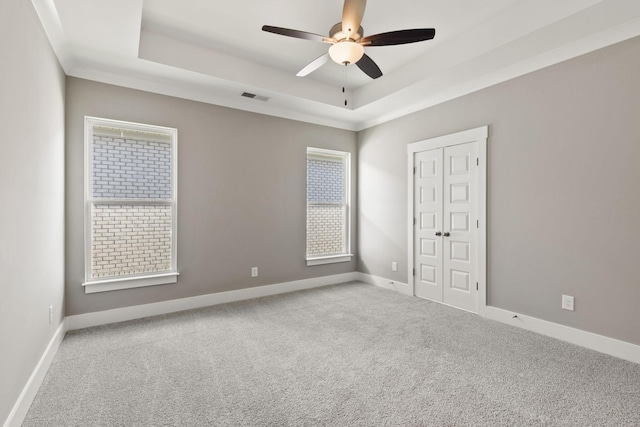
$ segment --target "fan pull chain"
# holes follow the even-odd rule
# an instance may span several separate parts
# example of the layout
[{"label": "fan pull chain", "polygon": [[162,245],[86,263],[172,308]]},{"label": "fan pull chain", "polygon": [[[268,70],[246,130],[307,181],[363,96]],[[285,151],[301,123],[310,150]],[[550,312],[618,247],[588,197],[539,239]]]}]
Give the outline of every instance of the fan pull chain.
[{"label": "fan pull chain", "polygon": [[344,84],[342,88],[342,91],[344,95],[345,93],[345,98],[344,105],[347,106],[347,97],[346,93],[347,79],[347,69],[348,63],[345,62],[344,75]]}]

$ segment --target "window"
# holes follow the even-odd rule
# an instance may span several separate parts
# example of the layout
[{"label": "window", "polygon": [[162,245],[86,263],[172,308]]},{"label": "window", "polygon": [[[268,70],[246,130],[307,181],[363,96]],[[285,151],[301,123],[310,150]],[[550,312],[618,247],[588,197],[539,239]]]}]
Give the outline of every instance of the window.
[{"label": "window", "polygon": [[350,252],[349,228],[350,208],[349,204],[350,196],[350,153],[313,148],[307,148],[307,193],[306,254],[307,266],[350,261],[352,256]]},{"label": "window", "polygon": [[177,186],[176,175],[177,129],[85,117],[85,284],[85,293],[90,293],[145,286],[173,283],[177,282],[176,243]]}]

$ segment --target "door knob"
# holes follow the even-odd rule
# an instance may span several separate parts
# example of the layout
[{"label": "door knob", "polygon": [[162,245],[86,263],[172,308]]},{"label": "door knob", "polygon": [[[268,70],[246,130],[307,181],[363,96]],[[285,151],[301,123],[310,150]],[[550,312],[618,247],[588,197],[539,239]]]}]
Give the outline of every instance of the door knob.
[{"label": "door knob", "polygon": [[435,236],[441,236],[442,234],[442,233],[438,231],[439,232],[435,232]]},{"label": "door knob", "polygon": [[444,232],[443,235],[445,237],[449,237],[450,235],[450,233],[448,232]]}]

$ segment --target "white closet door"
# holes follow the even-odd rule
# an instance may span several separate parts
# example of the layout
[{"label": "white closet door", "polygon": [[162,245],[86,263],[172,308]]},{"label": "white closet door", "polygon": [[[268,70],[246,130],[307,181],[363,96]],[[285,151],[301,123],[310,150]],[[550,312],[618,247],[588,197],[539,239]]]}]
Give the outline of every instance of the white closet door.
[{"label": "white closet door", "polygon": [[442,237],[435,235],[442,232],[443,220],[442,212],[443,190],[443,170],[442,166],[443,154],[442,148],[420,152],[415,154],[414,211],[415,225],[414,229],[415,279],[415,295],[423,298],[443,302],[442,247]]},{"label": "white closet door", "polygon": [[477,147],[475,143],[468,143],[429,150],[415,153],[414,162],[415,167],[414,186],[414,217],[416,221],[414,232],[415,295],[469,311],[477,312],[477,226]]},{"label": "white closet door", "polygon": [[444,148],[443,187],[443,248],[442,252],[443,264],[443,303],[477,313],[477,291],[476,287],[477,238],[476,214],[477,210],[477,149],[475,143],[468,143]]}]

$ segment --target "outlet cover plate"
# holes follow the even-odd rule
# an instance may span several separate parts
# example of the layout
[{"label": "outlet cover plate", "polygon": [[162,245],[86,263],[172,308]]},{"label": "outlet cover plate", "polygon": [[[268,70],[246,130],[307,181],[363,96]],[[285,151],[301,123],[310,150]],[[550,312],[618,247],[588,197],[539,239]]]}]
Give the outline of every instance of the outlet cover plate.
[{"label": "outlet cover plate", "polygon": [[562,295],[562,308],[566,310],[573,311],[574,311],[574,296]]},{"label": "outlet cover plate", "polygon": [[258,275],[258,267],[252,267],[251,270],[251,277],[257,277]]}]

